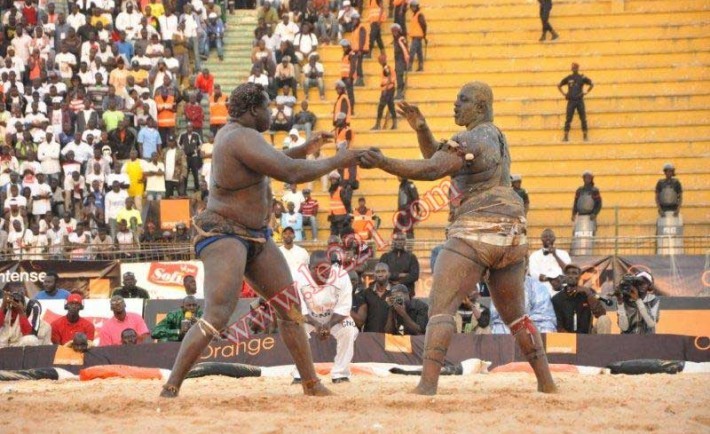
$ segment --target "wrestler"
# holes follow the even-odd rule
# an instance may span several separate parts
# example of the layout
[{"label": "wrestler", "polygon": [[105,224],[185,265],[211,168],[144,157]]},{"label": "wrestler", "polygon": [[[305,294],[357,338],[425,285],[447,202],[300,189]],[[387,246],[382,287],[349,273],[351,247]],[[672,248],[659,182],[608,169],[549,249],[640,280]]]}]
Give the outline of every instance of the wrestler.
[{"label": "wrestler", "polygon": [[554,392],[556,388],[550,372],[540,335],[524,310],[524,278],[527,249],[525,213],[522,201],[512,188],[510,180],[510,155],[505,137],[493,123],[492,91],[486,83],[475,82],[465,85],[459,92],[454,107],[455,123],[467,130],[456,134],[451,140],[441,143],[435,140],[423,116],[417,107],[404,103],[399,104],[399,111],[416,131],[423,160],[398,160],[384,157],[378,149],[372,148],[360,160],[364,168],[378,167],[391,174],[415,180],[435,180],[449,175],[458,195],[451,197],[451,211],[448,238],[435,264],[429,311],[430,319],[426,332],[422,376],[414,393],[432,395],[436,393],[440,371],[455,328],[454,315],[456,308],[486,270],[490,272],[489,284],[493,301],[502,318],[509,327],[523,353],[536,373],[539,392]]},{"label": "wrestler", "polygon": [[[356,164],[359,152],[340,150],[334,157],[320,160],[305,160],[305,156],[316,151],[332,136],[326,133],[316,133],[303,145],[283,152],[275,150],[260,134],[270,128],[269,96],[259,84],[247,83],[239,86],[231,94],[229,108],[230,122],[219,130],[215,138],[209,199],[206,210],[194,218],[196,255],[203,261],[205,274],[205,308],[203,316],[184,338],[170,376],[161,393],[161,397],[175,397],[187,373],[210,341],[220,336],[236,306],[243,278],[248,279],[255,290],[264,298],[268,300],[294,283],[285,259],[267,232],[272,200],[268,177],[290,184],[298,184],[313,180],[336,169]],[[287,312],[281,305],[275,305],[281,337],[293,358],[302,380],[305,395],[330,395],[329,391],[320,383],[314,369],[308,338],[301,322],[300,309],[297,305]]]}]

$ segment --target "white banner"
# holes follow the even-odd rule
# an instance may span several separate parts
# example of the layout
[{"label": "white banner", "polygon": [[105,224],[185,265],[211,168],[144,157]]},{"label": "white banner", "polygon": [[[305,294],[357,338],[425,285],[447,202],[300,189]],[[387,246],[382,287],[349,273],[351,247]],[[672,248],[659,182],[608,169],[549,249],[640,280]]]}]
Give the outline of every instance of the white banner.
[{"label": "white banner", "polygon": [[186,295],[183,284],[183,278],[187,275],[195,276],[197,287],[196,297],[203,298],[204,280],[204,273],[202,261],[181,261],[179,262],[121,263],[121,275],[126,272],[134,272],[137,282],[137,286],[143,288],[149,292],[151,299],[183,299]]},{"label": "white banner", "polygon": [[[84,309],[80,311],[80,316],[92,322],[95,328],[95,336],[94,343],[98,344],[99,333],[105,320],[113,317],[113,313],[110,308],[110,299],[86,299],[83,301]],[[66,315],[65,304],[65,300],[38,300],[42,307],[42,319],[49,324],[61,317]],[[143,314],[143,299],[125,299],[126,307],[127,312],[135,313],[142,316]]]}]

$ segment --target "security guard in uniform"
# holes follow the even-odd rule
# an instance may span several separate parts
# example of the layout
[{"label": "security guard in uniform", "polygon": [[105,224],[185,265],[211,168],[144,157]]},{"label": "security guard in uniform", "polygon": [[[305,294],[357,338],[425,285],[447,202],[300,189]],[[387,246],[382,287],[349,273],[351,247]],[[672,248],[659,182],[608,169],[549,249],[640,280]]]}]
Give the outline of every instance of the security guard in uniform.
[{"label": "security guard in uniform", "polygon": [[552,7],[552,0],[538,0],[540,7],[540,16],[542,24],[542,35],[539,41],[545,41],[547,32],[551,32],[552,38],[550,39],[554,40],[558,39],[559,35],[552,27],[549,22],[549,19]]},{"label": "security guard in uniform", "polygon": [[[568,141],[572,118],[576,109],[578,113],[581,121],[584,140],[588,140],[588,133],[584,96],[591,92],[594,86],[591,80],[583,74],[579,74],[579,64],[573,62],[571,66],[572,73],[563,79],[558,85],[558,89],[567,100],[566,120],[564,128],[564,136],[563,141]],[[568,91],[565,93],[561,88],[566,85]],[[584,85],[589,86],[586,92],[584,90]]]},{"label": "security guard in uniform", "polygon": [[341,80],[344,84],[348,95],[351,110],[350,114],[354,114],[354,106],[355,102],[354,89],[354,82],[357,77],[356,66],[357,66],[356,55],[352,49],[350,41],[346,39],[341,39],[339,44],[343,49],[343,56],[341,60]]},{"label": "security guard in uniform", "polygon": [[357,76],[354,85],[357,86],[365,86],[364,82],[363,59],[365,55],[369,54],[370,50],[370,38],[368,25],[362,22],[358,13],[353,13],[351,17],[353,28],[350,42],[352,51],[355,53],[356,59],[356,72]]},{"label": "security guard in uniform", "polygon": [[572,222],[576,221],[577,215],[588,215],[593,222],[596,229],[596,220],[598,215],[602,208],[602,199],[599,189],[594,184],[594,177],[591,171],[585,171],[582,176],[584,184],[576,190],[572,213]]},{"label": "security guard in uniform", "polygon": [[385,54],[381,54],[378,59],[379,62],[382,67],[381,85],[380,83],[381,93],[377,113],[377,118],[375,126],[371,130],[381,130],[381,121],[385,106],[388,108],[392,121],[392,125],[391,129],[397,129],[397,117],[394,102],[396,83],[393,72],[387,63],[387,58]]},{"label": "security guard in uniform", "polygon": [[409,67],[410,72],[414,62],[414,58],[418,57],[418,65],[417,72],[423,71],[424,56],[423,51],[423,45],[427,40],[427,24],[424,15],[422,15],[418,0],[410,0],[410,7],[413,13],[410,24],[409,35],[411,39],[411,57]]},{"label": "security guard in uniform", "polygon": [[372,50],[376,43],[381,53],[384,51],[384,44],[381,32],[381,26],[385,21],[386,17],[382,5],[382,0],[369,0],[368,13],[368,20],[370,27],[370,40],[369,45]]},{"label": "security guard in uniform", "polygon": [[394,39],[394,53],[397,90],[394,100],[400,100],[404,99],[404,93],[406,81],[406,74],[408,67],[410,58],[409,49],[406,37],[403,34],[401,26],[398,24],[392,24],[391,29],[392,35]]},{"label": "security guard in uniform", "polygon": [[671,163],[666,163],[663,167],[665,178],[661,179],[657,182],[655,196],[659,214],[662,218],[666,212],[673,212],[674,216],[678,217],[682,201],[682,186],[679,180],[675,176],[675,168]]}]

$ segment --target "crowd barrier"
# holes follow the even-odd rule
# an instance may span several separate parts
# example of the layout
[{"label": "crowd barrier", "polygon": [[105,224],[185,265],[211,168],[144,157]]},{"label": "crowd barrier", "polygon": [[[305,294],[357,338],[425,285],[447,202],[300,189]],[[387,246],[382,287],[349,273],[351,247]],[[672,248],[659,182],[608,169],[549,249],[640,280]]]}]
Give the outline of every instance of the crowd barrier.
[{"label": "crowd barrier", "polygon": [[[618,361],[641,359],[681,360],[696,362],[710,362],[710,339],[703,337],[668,335],[595,335],[547,334],[543,338],[551,362],[578,365],[603,367]],[[116,364],[167,369],[171,369],[179,348],[179,343],[156,343],[143,345],[102,347],[94,348],[83,354],[61,347],[47,346],[0,349],[0,370],[10,370],[60,367],[76,373],[82,368],[99,365]],[[217,362],[240,363],[258,366],[275,366],[293,364],[292,360],[284,344],[276,335],[259,335],[237,344],[229,341],[213,341],[203,353],[198,362]],[[398,336],[369,333],[361,333],[356,340],[353,362],[391,363],[405,365],[420,365],[425,336]],[[492,362],[491,368],[513,362],[524,362],[525,358],[520,352],[513,338],[508,335],[455,335],[445,359],[450,363],[458,363],[466,359],[477,358]],[[314,362],[333,362],[337,343],[332,339],[325,341],[310,339]]]}]

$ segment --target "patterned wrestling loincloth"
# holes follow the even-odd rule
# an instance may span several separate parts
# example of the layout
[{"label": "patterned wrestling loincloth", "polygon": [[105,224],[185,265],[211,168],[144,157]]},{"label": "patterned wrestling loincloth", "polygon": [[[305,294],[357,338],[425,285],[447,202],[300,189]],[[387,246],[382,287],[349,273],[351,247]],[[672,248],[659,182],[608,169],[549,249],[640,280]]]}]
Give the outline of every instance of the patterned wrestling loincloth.
[{"label": "patterned wrestling loincloth", "polygon": [[209,210],[205,210],[194,217],[192,221],[196,234],[193,238],[193,244],[197,256],[199,257],[202,250],[211,244],[224,238],[234,238],[240,241],[247,249],[247,261],[250,261],[260,254],[270,236],[267,228],[257,229],[259,230],[250,229],[239,223],[224,217],[219,214]]}]

